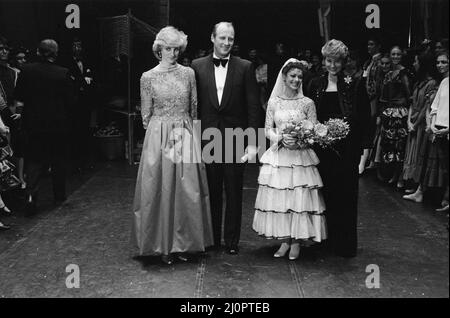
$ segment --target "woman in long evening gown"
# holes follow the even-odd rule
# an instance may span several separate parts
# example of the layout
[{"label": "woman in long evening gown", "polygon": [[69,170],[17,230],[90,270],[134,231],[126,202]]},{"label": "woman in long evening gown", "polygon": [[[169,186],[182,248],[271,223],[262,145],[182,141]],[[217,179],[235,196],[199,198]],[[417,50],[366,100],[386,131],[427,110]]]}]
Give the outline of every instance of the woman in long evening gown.
[{"label": "woman in long evening gown", "polygon": [[[301,87],[303,72],[305,68],[298,60],[290,59],[283,66],[268,103],[265,126],[266,136],[274,143],[264,154],[259,161],[263,164],[258,179],[259,187],[255,204],[255,212],[253,222],[253,228],[258,234],[267,238],[282,240],[282,244],[273,257],[282,257],[290,250],[288,259],[293,260],[298,259],[301,241],[320,242],[327,238],[325,218],[323,214],[325,207],[321,192],[322,181],[316,166],[319,162],[318,158],[312,148],[300,148],[292,144],[292,138],[282,133],[286,126],[293,123],[300,123],[303,119],[316,123],[316,114],[314,102],[303,95]],[[284,146],[280,148],[278,144],[281,140]]]},{"label": "woman in long evening gown", "polygon": [[152,49],[161,63],[141,76],[141,109],[144,127],[146,131],[136,185],[134,204],[133,241],[139,250],[139,255],[161,255],[164,262],[171,265],[175,253],[181,260],[186,260],[182,253],[204,251],[213,241],[208,188],[205,166],[201,163],[200,140],[193,126],[193,119],[197,119],[197,99],[195,77],[193,69],[177,64],[178,55],[186,46],[187,42],[185,34],[172,27],[165,27],[158,34]]}]

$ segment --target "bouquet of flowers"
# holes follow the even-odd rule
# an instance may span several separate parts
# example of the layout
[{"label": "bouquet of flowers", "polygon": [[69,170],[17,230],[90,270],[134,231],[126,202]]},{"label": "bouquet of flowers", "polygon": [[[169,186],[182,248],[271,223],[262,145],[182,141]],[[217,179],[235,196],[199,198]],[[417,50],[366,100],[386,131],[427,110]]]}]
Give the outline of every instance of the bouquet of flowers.
[{"label": "bouquet of flowers", "polygon": [[[301,148],[305,148],[314,144],[315,142],[315,132],[314,128],[315,126],[312,121],[307,120],[303,120],[298,123],[293,122],[293,123],[287,125],[283,130],[282,134],[290,134],[296,141],[297,145]],[[283,146],[283,142],[281,139],[278,143],[278,149]]]},{"label": "bouquet of flowers", "polygon": [[315,125],[315,142],[320,146],[324,148],[329,147],[338,141],[342,139],[346,138],[350,130],[349,124],[342,119],[330,119],[323,124],[320,123]]},{"label": "bouquet of flowers", "polygon": [[[349,124],[342,119],[331,119],[324,123],[319,123],[315,124],[308,120],[304,120],[298,123],[293,122],[285,127],[282,133],[285,134],[290,134],[293,138],[297,140],[296,142],[300,148],[305,148],[316,144],[324,148],[329,147],[339,140],[344,139],[348,134],[350,130]],[[282,140],[278,142],[278,149],[283,146]]]}]

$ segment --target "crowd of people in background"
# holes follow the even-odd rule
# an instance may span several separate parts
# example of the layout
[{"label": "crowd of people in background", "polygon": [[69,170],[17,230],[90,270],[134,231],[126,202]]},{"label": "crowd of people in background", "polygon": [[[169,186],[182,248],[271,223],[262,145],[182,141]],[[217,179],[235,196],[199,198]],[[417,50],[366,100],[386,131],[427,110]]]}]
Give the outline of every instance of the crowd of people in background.
[{"label": "crowd of people in background", "polygon": [[[49,39],[44,40],[39,43],[35,56],[28,50],[20,46],[13,48],[7,39],[0,35],[0,134],[2,135],[0,164],[1,168],[0,188],[1,194],[13,190],[19,190],[20,194],[11,196],[12,200],[22,200],[25,194],[25,210],[27,215],[34,215],[37,211],[37,198],[40,181],[46,173],[51,173],[53,185],[54,203],[59,205],[66,200],[66,177],[69,164],[69,152],[71,160],[70,164],[78,171],[91,168],[88,146],[89,142],[92,96],[94,83],[91,68],[84,59],[81,40],[74,38],[70,56],[64,59],[59,56],[59,48],[56,41]],[[0,213],[2,217],[13,213],[0,196]],[[0,221],[0,230],[10,229],[8,225]]]},{"label": "crowd of people in background", "polygon": [[[405,192],[404,199],[419,203],[423,201],[424,191],[430,191],[436,197],[442,196],[438,211],[448,211],[448,98],[448,90],[444,89],[448,82],[448,38],[435,41],[425,40],[416,48],[403,48],[397,45],[385,49],[381,40],[374,36],[367,41],[367,52],[370,57],[367,61],[362,61],[361,52],[350,50],[344,72],[349,81],[365,77],[367,91],[370,99],[372,120],[373,146],[365,150],[361,158],[359,169],[361,175],[372,169],[376,169],[379,180],[395,186]],[[233,53],[249,60],[253,63],[261,95],[261,104],[266,107],[269,93],[275,82],[277,73],[289,56],[309,62],[309,72],[304,75],[304,90],[308,91],[308,83],[325,72],[322,54],[310,49],[300,50],[292,50],[290,55],[283,43],[276,43],[274,52],[271,56],[252,47],[242,56],[238,45],[233,49]],[[198,49],[194,55],[194,59],[209,54],[205,49]],[[190,66],[192,59],[186,55],[181,59],[184,66]]]},{"label": "crowd of people in background", "polygon": [[[372,145],[363,151],[359,167],[360,176],[373,168],[381,182],[389,183],[405,192],[403,199],[421,203],[426,193],[431,193],[440,203],[437,211],[449,211],[448,156],[449,143],[448,124],[448,83],[449,69],[448,38],[435,41],[425,40],[416,48],[403,48],[397,45],[385,48],[381,39],[372,36],[367,43],[367,52],[350,51],[344,69],[345,81],[364,79],[371,106],[371,119]],[[39,178],[27,162],[30,150],[30,139],[22,119],[24,105],[17,98],[16,87],[20,81],[22,70],[32,57],[30,51],[21,46],[11,47],[5,38],[0,36],[0,134],[8,136],[13,155],[16,176],[19,181],[18,188],[26,192],[30,210],[36,211],[37,182]],[[83,59],[81,40],[77,39],[72,44],[72,55],[68,61],[59,60],[55,54],[53,63],[64,65],[68,70],[71,86],[72,101],[67,114],[74,124],[68,133],[78,168],[89,166],[84,146],[88,142],[93,80],[92,69]],[[264,110],[282,65],[290,57],[306,61],[309,66],[303,80],[303,90],[307,93],[313,80],[325,72],[322,54],[312,49],[290,50],[282,43],[276,43],[271,54],[256,47],[249,47],[244,55],[238,43],[233,46],[232,54],[252,61],[260,93],[260,102]],[[191,55],[185,54],[179,59],[182,65],[191,66],[192,61],[211,53],[207,50],[199,48]],[[66,174],[64,167],[60,167],[60,162],[50,158],[44,163],[52,167],[52,173]],[[0,218],[12,213],[3,200],[0,193]],[[65,201],[65,193],[55,193],[55,201]],[[9,229],[7,225],[0,220],[0,229]],[[366,53],[370,56],[366,62],[361,59]],[[2,191],[12,190],[6,186],[1,186]],[[49,170],[47,166],[35,167]],[[56,152],[66,152],[64,148]],[[30,184],[30,172],[33,177]]]}]

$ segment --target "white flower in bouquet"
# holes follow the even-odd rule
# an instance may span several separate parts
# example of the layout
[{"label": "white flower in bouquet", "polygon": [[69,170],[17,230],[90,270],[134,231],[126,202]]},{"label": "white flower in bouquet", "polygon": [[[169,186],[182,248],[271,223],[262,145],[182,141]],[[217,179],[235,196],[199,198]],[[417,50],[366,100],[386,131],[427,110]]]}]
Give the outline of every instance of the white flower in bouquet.
[{"label": "white flower in bouquet", "polygon": [[322,138],[326,136],[328,134],[328,130],[327,126],[321,123],[318,123],[314,128],[314,130],[317,136]]},{"label": "white flower in bouquet", "polygon": [[306,131],[310,131],[314,129],[314,125],[311,121],[307,120],[303,120],[301,123],[301,126],[302,130]]}]

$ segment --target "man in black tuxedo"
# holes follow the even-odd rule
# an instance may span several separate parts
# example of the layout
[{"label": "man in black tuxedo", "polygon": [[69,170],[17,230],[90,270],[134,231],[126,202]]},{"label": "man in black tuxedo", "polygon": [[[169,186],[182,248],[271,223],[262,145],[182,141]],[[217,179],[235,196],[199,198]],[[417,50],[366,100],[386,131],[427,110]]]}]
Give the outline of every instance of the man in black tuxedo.
[{"label": "man in black tuxedo", "polygon": [[[211,38],[214,48],[213,54],[194,60],[192,66],[196,74],[199,116],[203,130],[212,128],[220,131],[223,150],[231,148],[235,149],[235,141],[230,145],[225,145],[225,129],[241,128],[245,130],[250,127],[256,130],[260,125],[260,116],[259,93],[254,70],[251,62],[229,54],[234,44],[234,26],[228,22],[220,22],[214,26]],[[222,151],[222,160],[206,164],[209,187],[215,248],[220,248],[222,219],[223,187],[225,185],[226,200],[224,234],[225,246],[229,254],[237,254],[241,223],[242,211],[242,196],[244,164],[237,160],[235,155],[228,157],[233,157],[233,162],[225,162],[226,153]],[[256,155],[256,144],[248,144],[247,151],[250,156]],[[204,144],[211,142],[213,138],[209,140],[203,140]]]},{"label": "man in black tuxedo", "polygon": [[92,106],[94,98],[94,82],[92,69],[85,58],[81,39],[75,38],[72,43],[72,54],[70,58],[63,63],[63,66],[69,69],[70,76],[74,83],[74,100],[73,107],[70,111],[72,125],[72,129],[70,133],[71,153],[71,157],[74,161],[76,170],[80,171],[91,167],[91,152],[91,138],[90,125],[92,110]]},{"label": "man in black tuxedo", "polygon": [[54,64],[58,51],[58,44],[53,40],[47,39],[40,42],[37,52],[40,61],[23,66],[16,88],[15,95],[15,101],[24,103],[23,114],[23,127],[27,136],[27,143],[25,151],[25,155],[27,182],[27,209],[30,214],[36,211],[36,200],[40,178],[45,170],[51,167],[54,197],[55,203],[60,203],[66,200],[65,186],[66,146],[68,141],[69,121],[68,113],[72,99],[72,81],[69,76],[69,70]]}]

